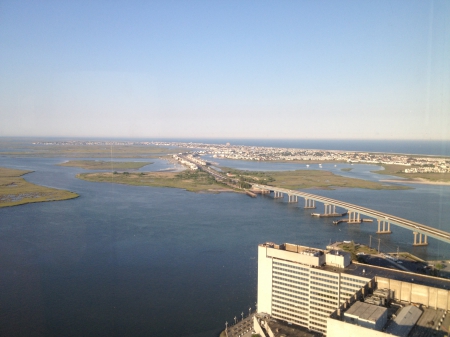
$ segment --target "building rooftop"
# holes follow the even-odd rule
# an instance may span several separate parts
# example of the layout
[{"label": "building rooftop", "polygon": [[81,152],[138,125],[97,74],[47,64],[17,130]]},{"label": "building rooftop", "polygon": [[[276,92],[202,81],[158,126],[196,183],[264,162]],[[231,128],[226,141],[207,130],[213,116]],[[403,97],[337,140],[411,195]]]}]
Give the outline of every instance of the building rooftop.
[{"label": "building rooftop", "polygon": [[392,334],[398,336],[408,336],[409,333],[415,325],[419,319],[422,314],[422,310],[414,306],[410,305],[401,309],[397,317],[390,321],[386,329],[385,333]]},{"label": "building rooftop", "polygon": [[344,273],[356,276],[371,278],[378,276],[411,283],[433,287],[450,290],[450,280],[446,279],[429,276],[416,273],[380,267],[357,263],[358,262],[354,262],[346,268],[338,270]]},{"label": "building rooftop", "polygon": [[280,320],[275,319],[271,318],[267,322],[273,336],[276,337],[318,337],[323,336],[321,333],[310,331],[306,328],[298,326],[299,325],[289,324]]},{"label": "building rooftop", "polygon": [[383,307],[365,303],[357,301],[343,314],[349,317],[353,317],[370,322],[377,322],[387,311],[387,309]]},{"label": "building rooftop", "polygon": [[284,243],[279,245],[271,242],[266,242],[268,243],[260,244],[260,246],[282,250],[301,254],[313,256],[317,256],[323,254],[323,250],[315,248],[293,244],[288,243]]},{"label": "building rooftop", "polygon": [[[353,262],[344,268],[340,268],[335,265],[326,265],[325,260],[320,259],[318,264],[312,264],[314,267],[329,271],[331,271],[372,279],[377,276],[407,282],[444,289],[450,290],[450,279],[439,278],[407,271],[393,269],[369,265],[356,262]],[[344,255],[349,253],[339,250],[325,250],[287,243],[281,244],[280,245],[270,242],[262,244],[260,246],[293,253],[297,253],[301,255],[313,257],[319,257],[327,255],[346,256]],[[301,259],[297,262],[301,263]]]},{"label": "building rooftop", "polygon": [[416,324],[411,331],[408,336],[411,337],[424,337],[432,335],[432,336],[441,337],[448,336],[448,331],[444,328],[450,326],[450,315],[447,315],[445,311],[441,309],[426,308],[422,307],[423,312],[421,316]]}]

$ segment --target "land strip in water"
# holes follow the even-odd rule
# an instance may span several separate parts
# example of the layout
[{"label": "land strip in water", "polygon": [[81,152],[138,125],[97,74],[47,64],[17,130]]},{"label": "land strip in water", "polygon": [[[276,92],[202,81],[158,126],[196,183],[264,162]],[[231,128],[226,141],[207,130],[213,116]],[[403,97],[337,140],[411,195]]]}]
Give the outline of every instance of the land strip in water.
[{"label": "land strip in water", "polygon": [[413,183],[422,183],[441,184],[450,183],[450,158],[424,155],[413,155],[389,153],[377,153],[346,151],[262,147],[237,145],[176,142],[137,141],[86,141],[82,140],[70,141],[39,141],[31,142],[27,140],[0,140],[0,149],[8,149],[0,152],[0,155],[11,156],[43,157],[106,158],[153,158],[175,153],[186,152],[208,154],[216,158],[268,162],[286,162],[312,164],[339,163],[370,164],[382,166],[386,169],[374,172],[381,174],[393,175],[407,179]]},{"label": "land strip in water", "polygon": [[254,171],[256,172],[236,170],[229,168],[221,168],[223,172],[232,178],[237,178],[245,182],[259,183],[279,187],[291,189],[320,188],[324,189],[347,188],[360,188],[378,190],[398,190],[409,189],[409,187],[400,185],[388,185],[376,182],[336,175],[331,172],[323,170],[306,170],[284,171]]},{"label": "land strip in water", "polygon": [[184,150],[179,148],[172,148],[150,145],[121,145],[120,142],[112,144],[98,145],[82,145],[76,144],[72,145],[38,144],[33,144],[29,142],[0,141],[0,147],[8,150],[0,152],[1,156],[34,157],[61,157],[84,158],[155,158],[163,155],[179,153]]},{"label": "land strip in water", "polygon": [[0,168],[0,207],[14,206],[23,204],[41,202],[53,201],[71,199],[78,197],[78,194],[69,191],[56,189],[33,184],[26,181],[22,176],[33,171],[28,171],[5,168]]},{"label": "land strip in water", "polygon": [[109,172],[95,173],[86,173],[78,174],[76,177],[80,179],[92,182],[105,182],[141,186],[166,187],[173,188],[179,188],[194,192],[211,192],[216,193],[226,191],[233,191],[233,189],[226,185],[215,181],[210,174],[200,171],[194,171],[187,170],[180,172],[133,172],[113,173]]},{"label": "land strip in water", "polygon": [[77,161],[68,161],[57,165],[62,166],[73,167],[77,167],[89,170],[112,170],[110,171],[119,170],[135,170],[153,163],[149,162],[123,162],[109,161],[87,160],[81,160]]},{"label": "land strip in water", "polygon": [[443,184],[445,185],[450,183],[450,173],[437,173],[433,172],[425,173],[406,173],[402,171],[406,168],[400,165],[381,165],[384,169],[371,172],[384,175],[390,175],[405,178],[405,180],[386,180],[387,182],[391,181],[392,182],[416,183],[429,184]]},{"label": "land strip in water", "polygon": [[[400,189],[409,189],[409,187],[398,185],[384,185],[380,183],[368,181],[360,179],[349,178],[336,175],[328,171],[318,170],[274,171],[267,172],[259,171],[254,172],[248,171],[244,171],[228,168],[221,168],[224,174],[228,173],[230,181],[238,179],[242,183],[237,185],[245,187],[245,184],[249,182],[258,182],[263,184],[292,189],[317,188],[329,189],[342,188],[362,188],[378,190],[383,189],[395,190]],[[181,172],[126,172],[114,174],[110,172],[96,173],[86,173],[78,174],[77,178],[93,182],[104,182],[146,186],[166,187],[179,188],[195,192],[206,191],[210,192],[231,191],[238,191],[225,184],[220,183],[214,180],[212,176],[206,172],[186,170]]]}]

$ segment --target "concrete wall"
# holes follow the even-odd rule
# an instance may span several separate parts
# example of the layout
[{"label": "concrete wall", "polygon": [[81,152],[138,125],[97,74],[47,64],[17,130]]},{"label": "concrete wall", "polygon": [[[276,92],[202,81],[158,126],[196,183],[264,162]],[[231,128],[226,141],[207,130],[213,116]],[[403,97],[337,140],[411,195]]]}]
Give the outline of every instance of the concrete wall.
[{"label": "concrete wall", "polygon": [[[264,332],[260,324],[260,321],[258,320],[256,315],[254,315],[253,318],[253,323],[254,331],[262,337],[267,337],[267,336]],[[261,321],[262,324],[265,321]]]},{"label": "concrete wall", "polygon": [[436,288],[417,284],[410,282],[405,282],[376,276],[377,288],[388,288],[394,291],[394,299],[406,302],[419,303],[433,308],[446,310],[450,310],[450,290]]},{"label": "concrete wall", "polygon": [[326,264],[331,266],[335,266],[341,268],[343,268],[349,265],[351,261],[351,255],[349,254],[344,253],[340,252],[340,255],[337,255],[329,253],[326,254]]},{"label": "concrete wall", "polygon": [[271,257],[292,261],[311,266],[318,266],[322,265],[325,261],[325,255],[316,256],[308,255],[290,251],[276,249],[274,248],[267,248],[267,255]]},{"label": "concrete wall", "polygon": [[262,246],[258,246],[258,283],[257,300],[258,304],[257,308],[259,313],[265,313],[270,314],[272,313],[271,308],[272,282],[272,259],[266,256],[266,250],[275,250]]},{"label": "concrete wall", "polygon": [[441,309],[446,308],[446,310],[450,310],[450,291],[443,289],[441,289],[431,288],[429,294],[429,305],[430,307],[439,308]]},{"label": "concrete wall", "polygon": [[382,332],[375,330],[362,327],[357,325],[346,323],[342,321],[331,318],[327,318],[327,337],[355,336],[374,337],[381,337],[392,336]]}]

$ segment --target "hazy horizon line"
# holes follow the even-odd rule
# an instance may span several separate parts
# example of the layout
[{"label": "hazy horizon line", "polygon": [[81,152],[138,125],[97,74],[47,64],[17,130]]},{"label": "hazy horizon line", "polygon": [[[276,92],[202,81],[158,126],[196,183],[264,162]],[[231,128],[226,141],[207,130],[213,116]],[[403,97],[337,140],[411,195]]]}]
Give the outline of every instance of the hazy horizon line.
[{"label": "hazy horizon line", "polygon": [[153,139],[157,141],[160,140],[268,140],[299,141],[374,141],[421,141],[444,142],[449,142],[450,138],[446,139],[432,138],[433,139],[415,138],[300,138],[264,137],[229,137],[219,136],[215,137],[189,136],[190,137],[182,136],[106,136],[0,136],[0,139],[4,138],[15,139],[74,139],[79,140],[102,139],[107,140],[122,139],[145,140]]}]

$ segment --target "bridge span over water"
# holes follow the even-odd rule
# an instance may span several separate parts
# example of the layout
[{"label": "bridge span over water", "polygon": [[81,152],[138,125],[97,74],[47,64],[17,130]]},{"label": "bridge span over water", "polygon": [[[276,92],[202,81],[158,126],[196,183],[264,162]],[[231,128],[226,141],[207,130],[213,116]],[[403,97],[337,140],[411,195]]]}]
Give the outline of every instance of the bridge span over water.
[{"label": "bridge span over water", "polygon": [[450,233],[409,220],[392,215],[353,204],[329,198],[300,191],[265,185],[250,183],[254,189],[258,189],[267,193],[273,193],[274,198],[283,198],[283,194],[287,194],[289,202],[298,202],[299,197],[305,199],[305,208],[315,208],[315,202],[319,202],[324,204],[324,213],[319,216],[342,216],[342,214],[336,213],[336,206],[347,210],[348,216],[347,223],[353,224],[362,223],[361,214],[378,220],[378,234],[391,234],[390,224],[408,229],[413,231],[414,239],[413,245],[418,246],[428,245],[427,236],[450,244]]}]

